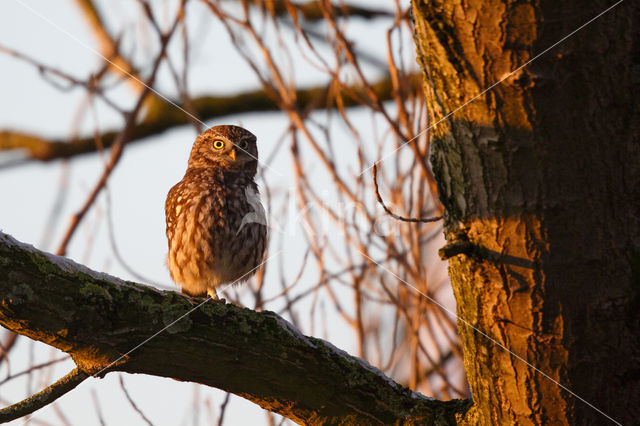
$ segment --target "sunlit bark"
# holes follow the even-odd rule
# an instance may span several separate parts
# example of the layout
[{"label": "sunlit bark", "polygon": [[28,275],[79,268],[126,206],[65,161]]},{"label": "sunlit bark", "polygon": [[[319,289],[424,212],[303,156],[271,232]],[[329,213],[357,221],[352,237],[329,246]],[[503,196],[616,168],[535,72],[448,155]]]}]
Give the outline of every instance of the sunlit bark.
[{"label": "sunlit bark", "polygon": [[[479,424],[605,424],[610,418],[629,425],[639,418],[640,383],[638,302],[640,295],[638,211],[640,164],[638,153],[637,77],[633,70],[638,67],[638,3],[624,2],[535,60],[535,56],[613,4],[606,1],[583,2],[439,1],[413,0],[419,61],[425,74],[425,91],[429,101],[432,127],[432,163],[446,213],[445,233],[450,244],[442,253],[450,259],[450,273],[458,307],[458,327],[464,344],[466,373],[471,386]],[[502,82],[456,112],[458,108],[507,76]],[[509,76],[509,72],[534,59],[533,63]]]},{"label": "sunlit bark", "polygon": [[[455,415],[463,413],[469,408],[469,401],[455,400],[444,402],[428,398],[396,383],[364,361],[338,349],[323,340],[302,335],[294,326],[271,311],[258,312],[230,304],[188,298],[175,292],[165,292],[92,271],[65,258],[49,255],[21,244],[0,231],[0,325],[18,333],[43,342],[70,354],[82,374],[100,377],[114,371],[141,373],[200,383],[231,392],[302,424],[455,424]],[[17,415],[27,414],[24,403],[16,406]]]}]

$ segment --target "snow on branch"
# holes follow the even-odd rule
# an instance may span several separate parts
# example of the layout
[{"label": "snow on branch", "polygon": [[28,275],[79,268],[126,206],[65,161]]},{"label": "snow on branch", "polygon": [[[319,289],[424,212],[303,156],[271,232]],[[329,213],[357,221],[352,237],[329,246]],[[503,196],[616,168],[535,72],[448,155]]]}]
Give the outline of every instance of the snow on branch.
[{"label": "snow on branch", "polygon": [[300,423],[422,423],[455,424],[455,415],[466,412],[472,403],[467,400],[435,401],[398,384],[374,367],[320,339],[303,335],[291,324],[273,312],[258,312],[233,305],[190,298],[173,291],[162,291],[91,270],[68,259],[44,253],[0,232],[0,324],[15,332],[46,343],[70,354],[81,372],[101,377],[112,371],[149,374],[200,383],[234,393]]}]

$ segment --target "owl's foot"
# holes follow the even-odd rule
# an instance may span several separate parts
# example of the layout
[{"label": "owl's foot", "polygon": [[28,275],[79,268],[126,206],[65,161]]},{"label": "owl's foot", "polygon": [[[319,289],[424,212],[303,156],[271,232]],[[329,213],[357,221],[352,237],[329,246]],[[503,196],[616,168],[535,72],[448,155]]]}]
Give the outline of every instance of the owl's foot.
[{"label": "owl's foot", "polygon": [[208,288],[207,291],[207,295],[212,298],[210,299],[217,300],[218,298],[218,296],[216,291],[215,288]]},{"label": "owl's foot", "polygon": [[226,300],[225,299],[221,299],[219,298],[215,289],[216,288],[210,288],[208,289],[207,290],[207,294],[211,299],[212,301],[224,304],[226,303]]}]

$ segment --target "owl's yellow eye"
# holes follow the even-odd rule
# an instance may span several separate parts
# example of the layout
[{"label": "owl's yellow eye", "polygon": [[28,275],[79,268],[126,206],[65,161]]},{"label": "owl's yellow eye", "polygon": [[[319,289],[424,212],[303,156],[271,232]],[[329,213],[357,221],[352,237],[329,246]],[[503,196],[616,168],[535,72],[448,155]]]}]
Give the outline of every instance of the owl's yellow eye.
[{"label": "owl's yellow eye", "polygon": [[248,142],[245,140],[240,143],[240,148],[244,150],[246,150],[248,147]]},{"label": "owl's yellow eye", "polygon": [[220,140],[215,140],[213,143],[213,147],[218,150],[223,148],[224,146],[224,141]]}]

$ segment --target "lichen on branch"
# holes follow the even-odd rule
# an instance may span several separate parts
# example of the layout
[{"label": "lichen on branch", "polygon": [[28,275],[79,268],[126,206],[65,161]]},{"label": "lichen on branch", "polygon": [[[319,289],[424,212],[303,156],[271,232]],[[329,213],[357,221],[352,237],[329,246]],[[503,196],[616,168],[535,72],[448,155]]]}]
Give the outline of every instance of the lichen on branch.
[{"label": "lichen on branch", "polygon": [[[82,371],[102,376],[112,371],[149,374],[205,384],[234,393],[300,423],[366,424],[455,424],[455,415],[465,413],[472,403],[467,400],[435,401],[398,384],[362,359],[356,358],[320,339],[303,335],[291,324],[273,312],[258,312],[233,305],[193,299],[172,291],[162,291],[93,271],[68,259],[39,251],[0,232],[0,324],[16,332],[48,344],[69,353]],[[183,319],[168,327],[182,315]],[[139,345],[157,332],[155,337]]]}]

